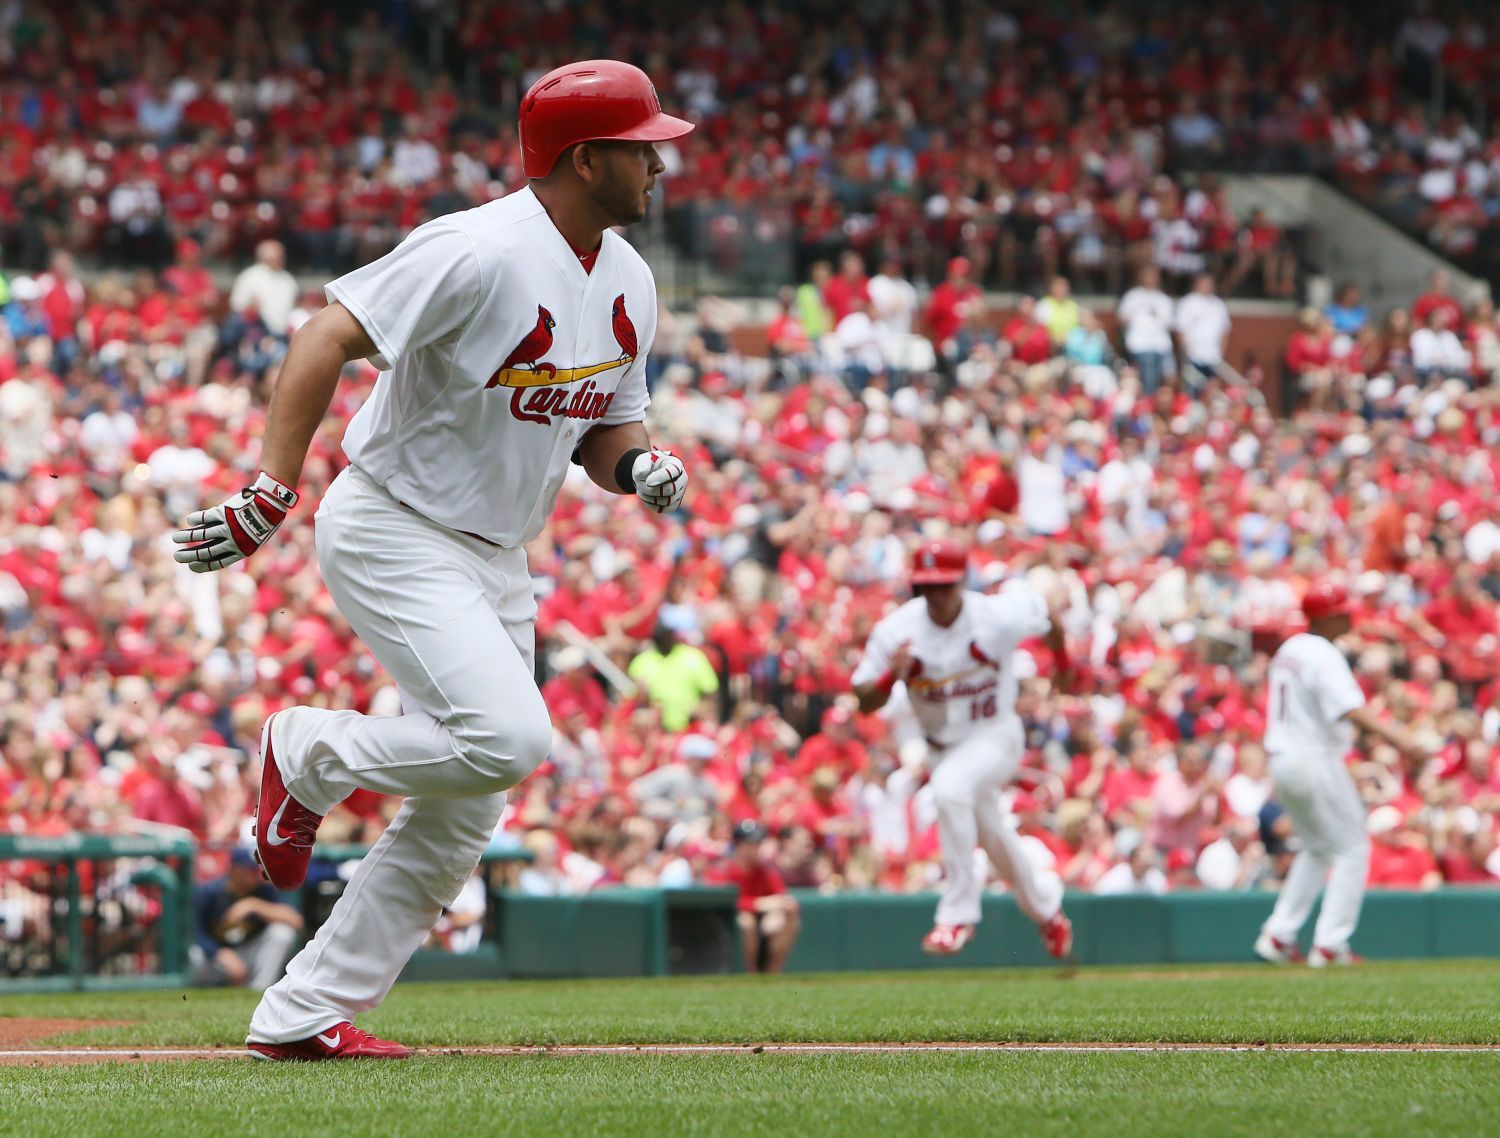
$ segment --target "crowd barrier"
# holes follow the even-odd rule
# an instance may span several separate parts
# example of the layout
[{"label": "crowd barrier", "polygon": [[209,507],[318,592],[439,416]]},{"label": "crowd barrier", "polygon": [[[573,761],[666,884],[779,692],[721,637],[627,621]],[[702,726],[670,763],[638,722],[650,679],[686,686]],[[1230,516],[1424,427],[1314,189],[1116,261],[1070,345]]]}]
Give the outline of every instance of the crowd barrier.
[{"label": "crowd barrier", "polygon": [[[505,892],[497,897],[498,953],[477,962],[451,961],[447,976],[579,977],[650,976],[742,971],[733,893],[729,890],[617,889],[560,899]],[[835,894],[795,891],[802,906],[802,933],[786,965],[788,972],[1049,966],[1036,928],[1007,895],[986,895],[978,938],[959,956],[944,959],[923,954],[919,943],[933,922],[935,894]],[[1165,896],[1099,896],[1070,893],[1065,904],[1076,929],[1075,958],[1083,965],[1253,962],[1252,943],[1275,901],[1274,893],[1184,892]],[[1500,889],[1447,889],[1432,892],[1378,891],[1368,894],[1353,948],[1371,959],[1500,956]],[[415,962],[407,977],[431,975]]]},{"label": "crowd barrier", "polygon": [[[193,844],[179,838],[68,835],[59,837],[0,836],[0,992],[182,985],[188,981],[187,945],[193,934]],[[524,850],[488,851],[480,867],[488,895],[482,936],[475,952],[418,951],[403,975],[407,979],[452,979],[659,976],[738,972],[743,969],[735,890],[722,887],[678,890],[614,888],[574,897],[532,897],[513,888],[515,868],[530,857]],[[1040,966],[1049,964],[1034,926],[1005,894],[986,895],[978,938],[957,958],[923,955],[919,945],[933,918],[935,895],[796,891],[802,910],[802,933],[786,964],[789,972]],[[1183,892],[1159,897],[1069,895],[1066,905],[1075,928],[1077,961],[1083,965],[1252,962],[1251,946],[1276,897],[1270,893]],[[1368,894],[1353,948],[1371,959],[1500,956],[1500,889],[1454,889],[1429,892],[1377,891]],[[365,847],[318,847],[322,869],[299,894],[310,935],[327,916],[345,883],[337,867],[364,855]]]},{"label": "crowd barrier", "polygon": [[152,836],[106,836],[74,834],[51,837],[0,834],[0,991],[94,990],[182,985],[188,981],[187,943],[191,935],[194,844],[188,839]]}]

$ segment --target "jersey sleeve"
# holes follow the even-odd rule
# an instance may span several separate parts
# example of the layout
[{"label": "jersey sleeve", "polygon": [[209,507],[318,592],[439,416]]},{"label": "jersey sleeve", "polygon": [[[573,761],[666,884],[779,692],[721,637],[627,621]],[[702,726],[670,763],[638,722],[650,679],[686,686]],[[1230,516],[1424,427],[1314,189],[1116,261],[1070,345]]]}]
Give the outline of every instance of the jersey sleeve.
[{"label": "jersey sleeve", "polygon": [[1046,603],[1034,589],[1024,586],[987,598],[987,632],[997,642],[995,646],[1000,653],[1007,656],[1024,640],[1045,635],[1052,625]]},{"label": "jersey sleeve", "polygon": [[390,371],[404,355],[440,340],[464,325],[477,306],[481,295],[481,274],[478,256],[468,235],[442,219],[419,227],[390,253],[329,283],[324,290],[329,299],[343,304],[356,318],[376,345],[378,354],[370,358],[377,368]]},{"label": "jersey sleeve", "polygon": [[654,293],[648,321],[642,321],[643,327],[639,328],[639,343],[638,354],[620,383],[599,425],[610,426],[643,422],[650,401],[645,378],[647,360],[654,341],[658,321]]},{"label": "jersey sleeve", "polygon": [[1359,686],[1348,663],[1340,652],[1330,644],[1326,662],[1318,670],[1318,698],[1320,706],[1328,722],[1336,723],[1350,712],[1364,706],[1366,701],[1362,690]]},{"label": "jersey sleeve", "polygon": [[873,629],[860,662],[853,673],[850,682],[853,687],[860,687],[872,683],[885,674],[889,667],[891,657],[896,647],[895,638],[889,624],[882,622]]}]

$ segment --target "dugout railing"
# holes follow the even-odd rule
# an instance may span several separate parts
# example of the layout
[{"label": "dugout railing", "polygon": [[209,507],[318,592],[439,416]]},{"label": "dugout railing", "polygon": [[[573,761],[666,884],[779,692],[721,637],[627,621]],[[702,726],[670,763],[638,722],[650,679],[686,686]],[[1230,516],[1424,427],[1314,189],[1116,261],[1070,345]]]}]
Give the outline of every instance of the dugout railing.
[{"label": "dugout railing", "polygon": [[57,836],[0,835],[0,991],[102,990],[182,985],[188,982],[188,944],[191,933],[195,846],[186,836],[69,834]]}]

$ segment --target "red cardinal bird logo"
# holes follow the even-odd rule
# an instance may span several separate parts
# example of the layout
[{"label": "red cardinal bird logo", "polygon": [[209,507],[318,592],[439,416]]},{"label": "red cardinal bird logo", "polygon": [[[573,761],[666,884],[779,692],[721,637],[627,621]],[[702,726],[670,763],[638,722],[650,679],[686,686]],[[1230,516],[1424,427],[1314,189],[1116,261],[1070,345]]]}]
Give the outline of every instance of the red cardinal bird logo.
[{"label": "red cardinal bird logo", "polygon": [[547,308],[539,304],[536,324],[505,359],[486,385],[487,389],[498,385],[504,372],[510,369],[528,365],[537,372],[551,375],[556,373],[555,365],[536,362],[549,351],[553,343],[553,330],[557,324]]},{"label": "red cardinal bird logo", "polygon": [[622,355],[633,360],[637,356],[638,346],[638,339],[635,327],[626,311],[624,293],[614,299],[612,310],[612,325],[613,333],[622,351]]}]

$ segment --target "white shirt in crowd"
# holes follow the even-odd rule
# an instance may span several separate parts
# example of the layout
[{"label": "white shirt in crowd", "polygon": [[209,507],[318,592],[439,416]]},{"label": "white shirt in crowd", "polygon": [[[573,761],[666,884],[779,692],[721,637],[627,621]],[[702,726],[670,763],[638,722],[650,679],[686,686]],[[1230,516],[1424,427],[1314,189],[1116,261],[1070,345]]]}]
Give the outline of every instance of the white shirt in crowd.
[{"label": "white shirt in crowd", "polygon": [[1066,479],[1061,464],[1051,458],[1038,458],[1029,453],[1022,455],[1017,465],[1017,480],[1020,500],[1019,510],[1023,523],[1033,534],[1048,535],[1059,533],[1069,526]]},{"label": "white shirt in crowd", "polygon": [[1023,640],[1045,634],[1051,626],[1046,603],[1035,591],[1024,585],[996,596],[965,591],[960,616],[946,629],[930,620],[925,598],[915,597],[882,619],[875,627],[851,682],[855,686],[871,683],[883,676],[899,646],[905,643],[920,669],[905,687],[924,736],[947,747],[1014,714],[1018,685],[1014,662],[1017,647]]},{"label": "white shirt in crowd", "polygon": [[149,480],[152,486],[163,491],[168,513],[174,516],[182,515],[198,508],[203,489],[202,482],[217,470],[217,465],[209,455],[200,448],[192,446],[184,447],[169,443],[152,452],[148,458]]},{"label": "white shirt in crowd", "polygon": [[1148,894],[1155,895],[1166,894],[1168,887],[1167,879],[1159,868],[1150,867],[1141,878],[1136,877],[1127,860],[1112,867],[1095,883],[1093,892],[1098,895]]},{"label": "white shirt in crowd", "polygon": [[228,302],[230,310],[237,313],[253,312],[273,335],[282,336],[287,334],[291,315],[300,294],[295,277],[284,269],[274,269],[262,263],[256,263],[243,270],[235,279]]},{"label": "white shirt in crowd", "polygon": [[1122,455],[1110,460],[1100,469],[1096,479],[1097,496],[1101,504],[1108,505],[1118,501],[1125,501],[1132,516],[1146,510],[1156,476],[1155,467],[1142,455],[1138,454],[1129,459]]},{"label": "white shirt in crowd", "polygon": [[911,334],[918,299],[915,287],[903,278],[882,273],[869,278],[868,291],[873,305],[876,322],[890,335],[904,336]]},{"label": "white shirt in crowd", "polygon": [[1126,292],[1119,303],[1117,314],[1124,327],[1124,342],[1129,353],[1168,353],[1172,350],[1171,329],[1173,317],[1173,305],[1171,300],[1162,290],[1137,286]]},{"label": "white shirt in crowd", "polygon": [[1224,344],[1231,327],[1231,320],[1227,304],[1217,295],[1200,293],[1195,291],[1181,298],[1177,303],[1173,325],[1174,329],[1182,338],[1184,350],[1189,360],[1199,364],[1217,364],[1222,362]]},{"label": "white shirt in crowd", "polygon": [[1340,760],[1354,742],[1354,728],[1343,717],[1364,705],[1366,700],[1345,657],[1329,639],[1311,633],[1302,633],[1289,638],[1274,654],[1268,671],[1269,693],[1265,746],[1273,754],[1323,752]]},{"label": "white shirt in crowd", "polygon": [[1456,334],[1450,329],[1435,329],[1423,327],[1413,332],[1410,339],[1410,346],[1413,367],[1420,371],[1434,369],[1456,372],[1467,372],[1472,359]]},{"label": "white shirt in crowd", "polygon": [[116,474],[123,470],[130,447],[139,436],[139,429],[133,416],[123,410],[110,413],[102,409],[89,414],[83,421],[80,432],[80,442],[96,471],[106,474]]},{"label": "white shirt in crowd", "polygon": [[649,267],[620,235],[607,230],[591,273],[586,272],[529,187],[479,207],[426,222],[387,255],[328,284],[327,296],[348,308],[377,345],[371,360],[383,373],[346,431],[342,447],[349,458],[400,501],[438,523],[514,549],[540,533],[570,467],[570,457],[585,433],[595,426],[642,422],[648,402],[644,365],[657,328],[657,293]]},{"label": "white shirt in crowd", "polygon": [[1486,519],[1477,523],[1466,532],[1463,541],[1465,553],[1469,560],[1482,565],[1487,565],[1496,554],[1500,554],[1500,523],[1493,519]]}]

